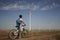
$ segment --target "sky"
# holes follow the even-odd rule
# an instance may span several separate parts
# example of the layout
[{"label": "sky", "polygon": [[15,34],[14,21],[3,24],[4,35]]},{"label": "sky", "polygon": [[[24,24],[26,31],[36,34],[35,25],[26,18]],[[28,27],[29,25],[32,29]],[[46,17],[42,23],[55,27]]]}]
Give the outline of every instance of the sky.
[{"label": "sky", "polygon": [[31,25],[32,29],[47,29],[51,30],[52,29],[57,29],[55,30],[60,29],[60,0],[0,0],[0,29],[14,29],[16,25],[16,20],[17,20],[19,15],[22,14],[23,16],[23,18],[26,24],[26,28],[30,29],[29,28],[29,13],[31,13],[31,19],[32,27]]}]

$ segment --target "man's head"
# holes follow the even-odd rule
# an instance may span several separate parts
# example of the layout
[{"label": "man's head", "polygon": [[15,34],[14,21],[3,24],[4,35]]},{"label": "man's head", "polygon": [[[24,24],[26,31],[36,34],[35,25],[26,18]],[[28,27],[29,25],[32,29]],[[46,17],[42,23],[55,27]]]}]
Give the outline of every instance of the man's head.
[{"label": "man's head", "polygon": [[22,18],[22,15],[19,15],[19,18]]}]

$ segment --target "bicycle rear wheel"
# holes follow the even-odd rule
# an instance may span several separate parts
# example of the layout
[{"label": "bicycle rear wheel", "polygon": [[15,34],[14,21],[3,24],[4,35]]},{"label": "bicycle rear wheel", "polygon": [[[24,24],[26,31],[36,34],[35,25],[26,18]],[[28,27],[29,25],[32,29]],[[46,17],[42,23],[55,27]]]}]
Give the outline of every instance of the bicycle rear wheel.
[{"label": "bicycle rear wheel", "polygon": [[12,40],[17,38],[18,32],[16,32],[17,30],[16,29],[12,29],[9,33],[10,34],[8,34],[10,39],[12,39]]}]

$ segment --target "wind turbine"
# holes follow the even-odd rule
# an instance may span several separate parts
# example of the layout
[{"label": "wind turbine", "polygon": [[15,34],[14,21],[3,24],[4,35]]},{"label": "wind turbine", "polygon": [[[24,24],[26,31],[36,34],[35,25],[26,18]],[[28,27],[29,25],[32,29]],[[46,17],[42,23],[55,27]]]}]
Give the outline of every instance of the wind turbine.
[{"label": "wind turbine", "polygon": [[32,28],[31,25],[31,17],[32,19],[31,15],[32,17],[32,12],[34,7],[33,2],[29,11],[29,30],[30,32]]},{"label": "wind turbine", "polygon": [[32,14],[30,10],[29,15],[29,29],[31,32],[31,18]]}]

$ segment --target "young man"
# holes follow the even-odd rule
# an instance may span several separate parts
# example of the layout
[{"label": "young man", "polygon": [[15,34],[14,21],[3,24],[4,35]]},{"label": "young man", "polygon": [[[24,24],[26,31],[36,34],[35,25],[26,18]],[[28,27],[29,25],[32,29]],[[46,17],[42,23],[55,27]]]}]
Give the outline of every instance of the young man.
[{"label": "young man", "polygon": [[23,20],[22,15],[19,15],[19,17],[16,21],[16,26],[19,31],[22,27],[26,26],[26,25]]},{"label": "young man", "polygon": [[[22,31],[23,31],[24,26],[26,26],[26,25],[23,20],[22,15],[19,15],[19,17],[16,21],[16,24],[17,30]],[[19,33],[18,36],[19,38]],[[20,36],[21,36],[21,35],[20,34]]]}]

